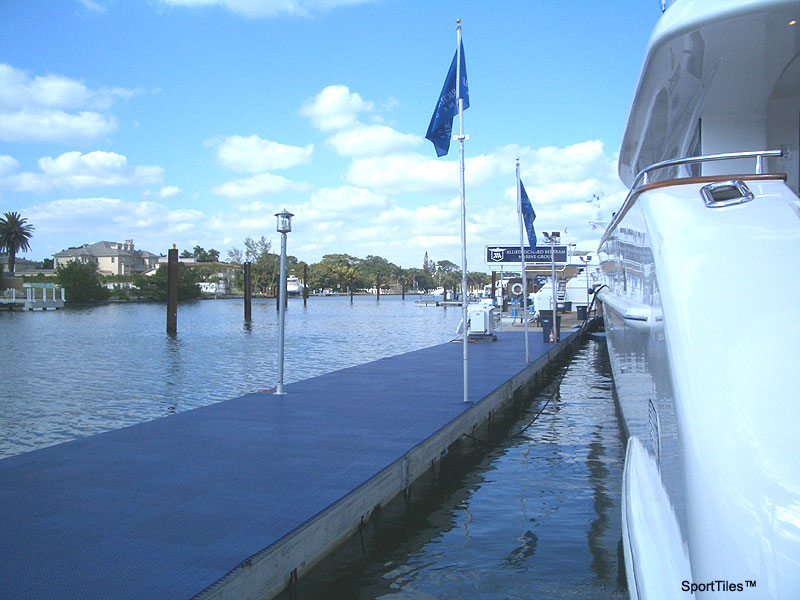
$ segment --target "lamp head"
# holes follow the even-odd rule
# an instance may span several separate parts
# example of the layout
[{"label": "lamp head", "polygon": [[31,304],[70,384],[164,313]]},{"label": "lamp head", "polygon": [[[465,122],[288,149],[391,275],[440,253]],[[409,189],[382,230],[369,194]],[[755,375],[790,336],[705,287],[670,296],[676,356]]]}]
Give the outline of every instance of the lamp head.
[{"label": "lamp head", "polygon": [[284,210],[274,215],[277,217],[277,231],[284,234],[291,231],[291,219],[294,215],[290,213],[284,209]]}]

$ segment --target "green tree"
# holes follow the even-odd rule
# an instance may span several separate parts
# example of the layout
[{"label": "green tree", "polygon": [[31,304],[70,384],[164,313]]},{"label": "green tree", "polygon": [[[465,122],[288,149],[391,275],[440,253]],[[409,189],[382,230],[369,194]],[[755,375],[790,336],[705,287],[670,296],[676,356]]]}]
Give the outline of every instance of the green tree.
[{"label": "green tree", "polygon": [[[166,303],[168,294],[167,286],[168,280],[168,270],[167,265],[161,264],[155,274],[149,276],[145,275],[136,275],[135,284],[139,289],[142,296],[150,300]],[[200,280],[198,272],[194,269],[183,264],[178,263],[178,300],[182,301],[195,299],[201,297],[201,290],[197,284]]]},{"label": "green tree", "polygon": [[228,262],[236,264],[243,264],[244,260],[243,254],[241,250],[235,247],[228,250]]},{"label": "green tree", "polygon": [[467,283],[470,290],[475,291],[482,291],[485,286],[491,283],[491,277],[489,274],[482,272],[467,272]]},{"label": "green tree", "polygon": [[369,287],[375,285],[376,281],[377,273],[381,273],[381,286],[384,287],[390,286],[396,282],[400,269],[398,266],[384,258],[379,256],[368,255],[366,258],[358,261],[357,265],[364,281],[365,285]]},{"label": "green tree", "polygon": [[110,292],[100,281],[96,263],[92,262],[83,263],[73,260],[64,265],[59,265],[56,270],[56,281],[64,290],[66,301],[78,303],[106,300],[110,296]]},{"label": "green tree", "polygon": [[271,253],[271,243],[266,240],[265,235],[256,240],[248,237],[244,240],[245,249],[244,256],[251,264],[251,278],[254,291],[259,291],[265,295],[269,290],[276,287],[279,274],[279,259],[278,255]]},{"label": "green tree", "polygon": [[358,267],[351,265],[340,265],[335,267],[335,272],[341,286],[345,286],[349,291],[350,299],[352,302],[355,289],[362,276]]},{"label": "green tree", "polygon": [[22,218],[19,213],[13,211],[4,213],[3,218],[0,218],[0,250],[5,250],[8,255],[8,269],[10,276],[14,276],[16,254],[20,251],[28,251],[30,247],[29,241],[31,237],[34,226],[28,223],[26,218]]},{"label": "green tree", "polygon": [[405,275],[412,289],[418,293],[423,292],[436,287],[436,282],[432,276],[422,269],[415,268],[405,269]]},{"label": "green tree", "polygon": [[348,254],[329,254],[323,256],[322,260],[309,266],[309,287],[313,289],[323,289],[334,288],[341,291],[342,287],[347,285],[341,279],[341,267],[357,266],[361,260]]}]

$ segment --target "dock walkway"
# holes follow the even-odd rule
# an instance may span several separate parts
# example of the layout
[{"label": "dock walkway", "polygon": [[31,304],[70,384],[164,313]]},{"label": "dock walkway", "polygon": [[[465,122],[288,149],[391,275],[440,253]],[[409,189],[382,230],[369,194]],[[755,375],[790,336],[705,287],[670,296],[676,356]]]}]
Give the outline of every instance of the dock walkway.
[{"label": "dock walkway", "polygon": [[32,598],[225,598],[270,597],[354,531],[373,509],[405,489],[458,438],[483,421],[548,362],[577,340],[573,332],[564,331],[560,345],[544,344],[541,334],[530,333],[531,364],[525,365],[523,336],[516,332],[500,332],[496,343],[470,344],[470,403],[461,399],[462,349],[459,343],[445,344],[345,369],[286,385],[286,396],[257,393],[0,460],[0,598]]}]

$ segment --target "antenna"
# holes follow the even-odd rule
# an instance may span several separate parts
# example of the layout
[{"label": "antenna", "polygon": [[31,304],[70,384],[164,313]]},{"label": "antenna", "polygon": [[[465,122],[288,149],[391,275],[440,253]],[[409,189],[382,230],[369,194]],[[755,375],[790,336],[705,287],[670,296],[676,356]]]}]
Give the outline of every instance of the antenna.
[{"label": "antenna", "polygon": [[663,14],[666,10],[666,0],[660,0],[661,10]]}]

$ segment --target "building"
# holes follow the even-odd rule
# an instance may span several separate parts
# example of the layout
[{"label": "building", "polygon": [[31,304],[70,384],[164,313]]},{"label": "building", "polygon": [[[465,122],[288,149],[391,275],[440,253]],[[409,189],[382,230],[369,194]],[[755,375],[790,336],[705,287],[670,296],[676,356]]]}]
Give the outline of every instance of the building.
[{"label": "building", "polygon": [[[19,275],[24,273],[29,274],[34,273],[39,271],[39,268],[36,262],[16,256],[15,257],[15,274]],[[0,264],[4,273],[8,273],[8,255],[4,253],[0,253]]]},{"label": "building", "polygon": [[142,273],[150,269],[158,263],[159,256],[147,251],[134,249],[133,240],[127,240],[123,243],[103,241],[64,250],[54,255],[54,266],[57,268],[75,260],[84,263],[95,263],[101,275],[129,275],[137,273]]}]

